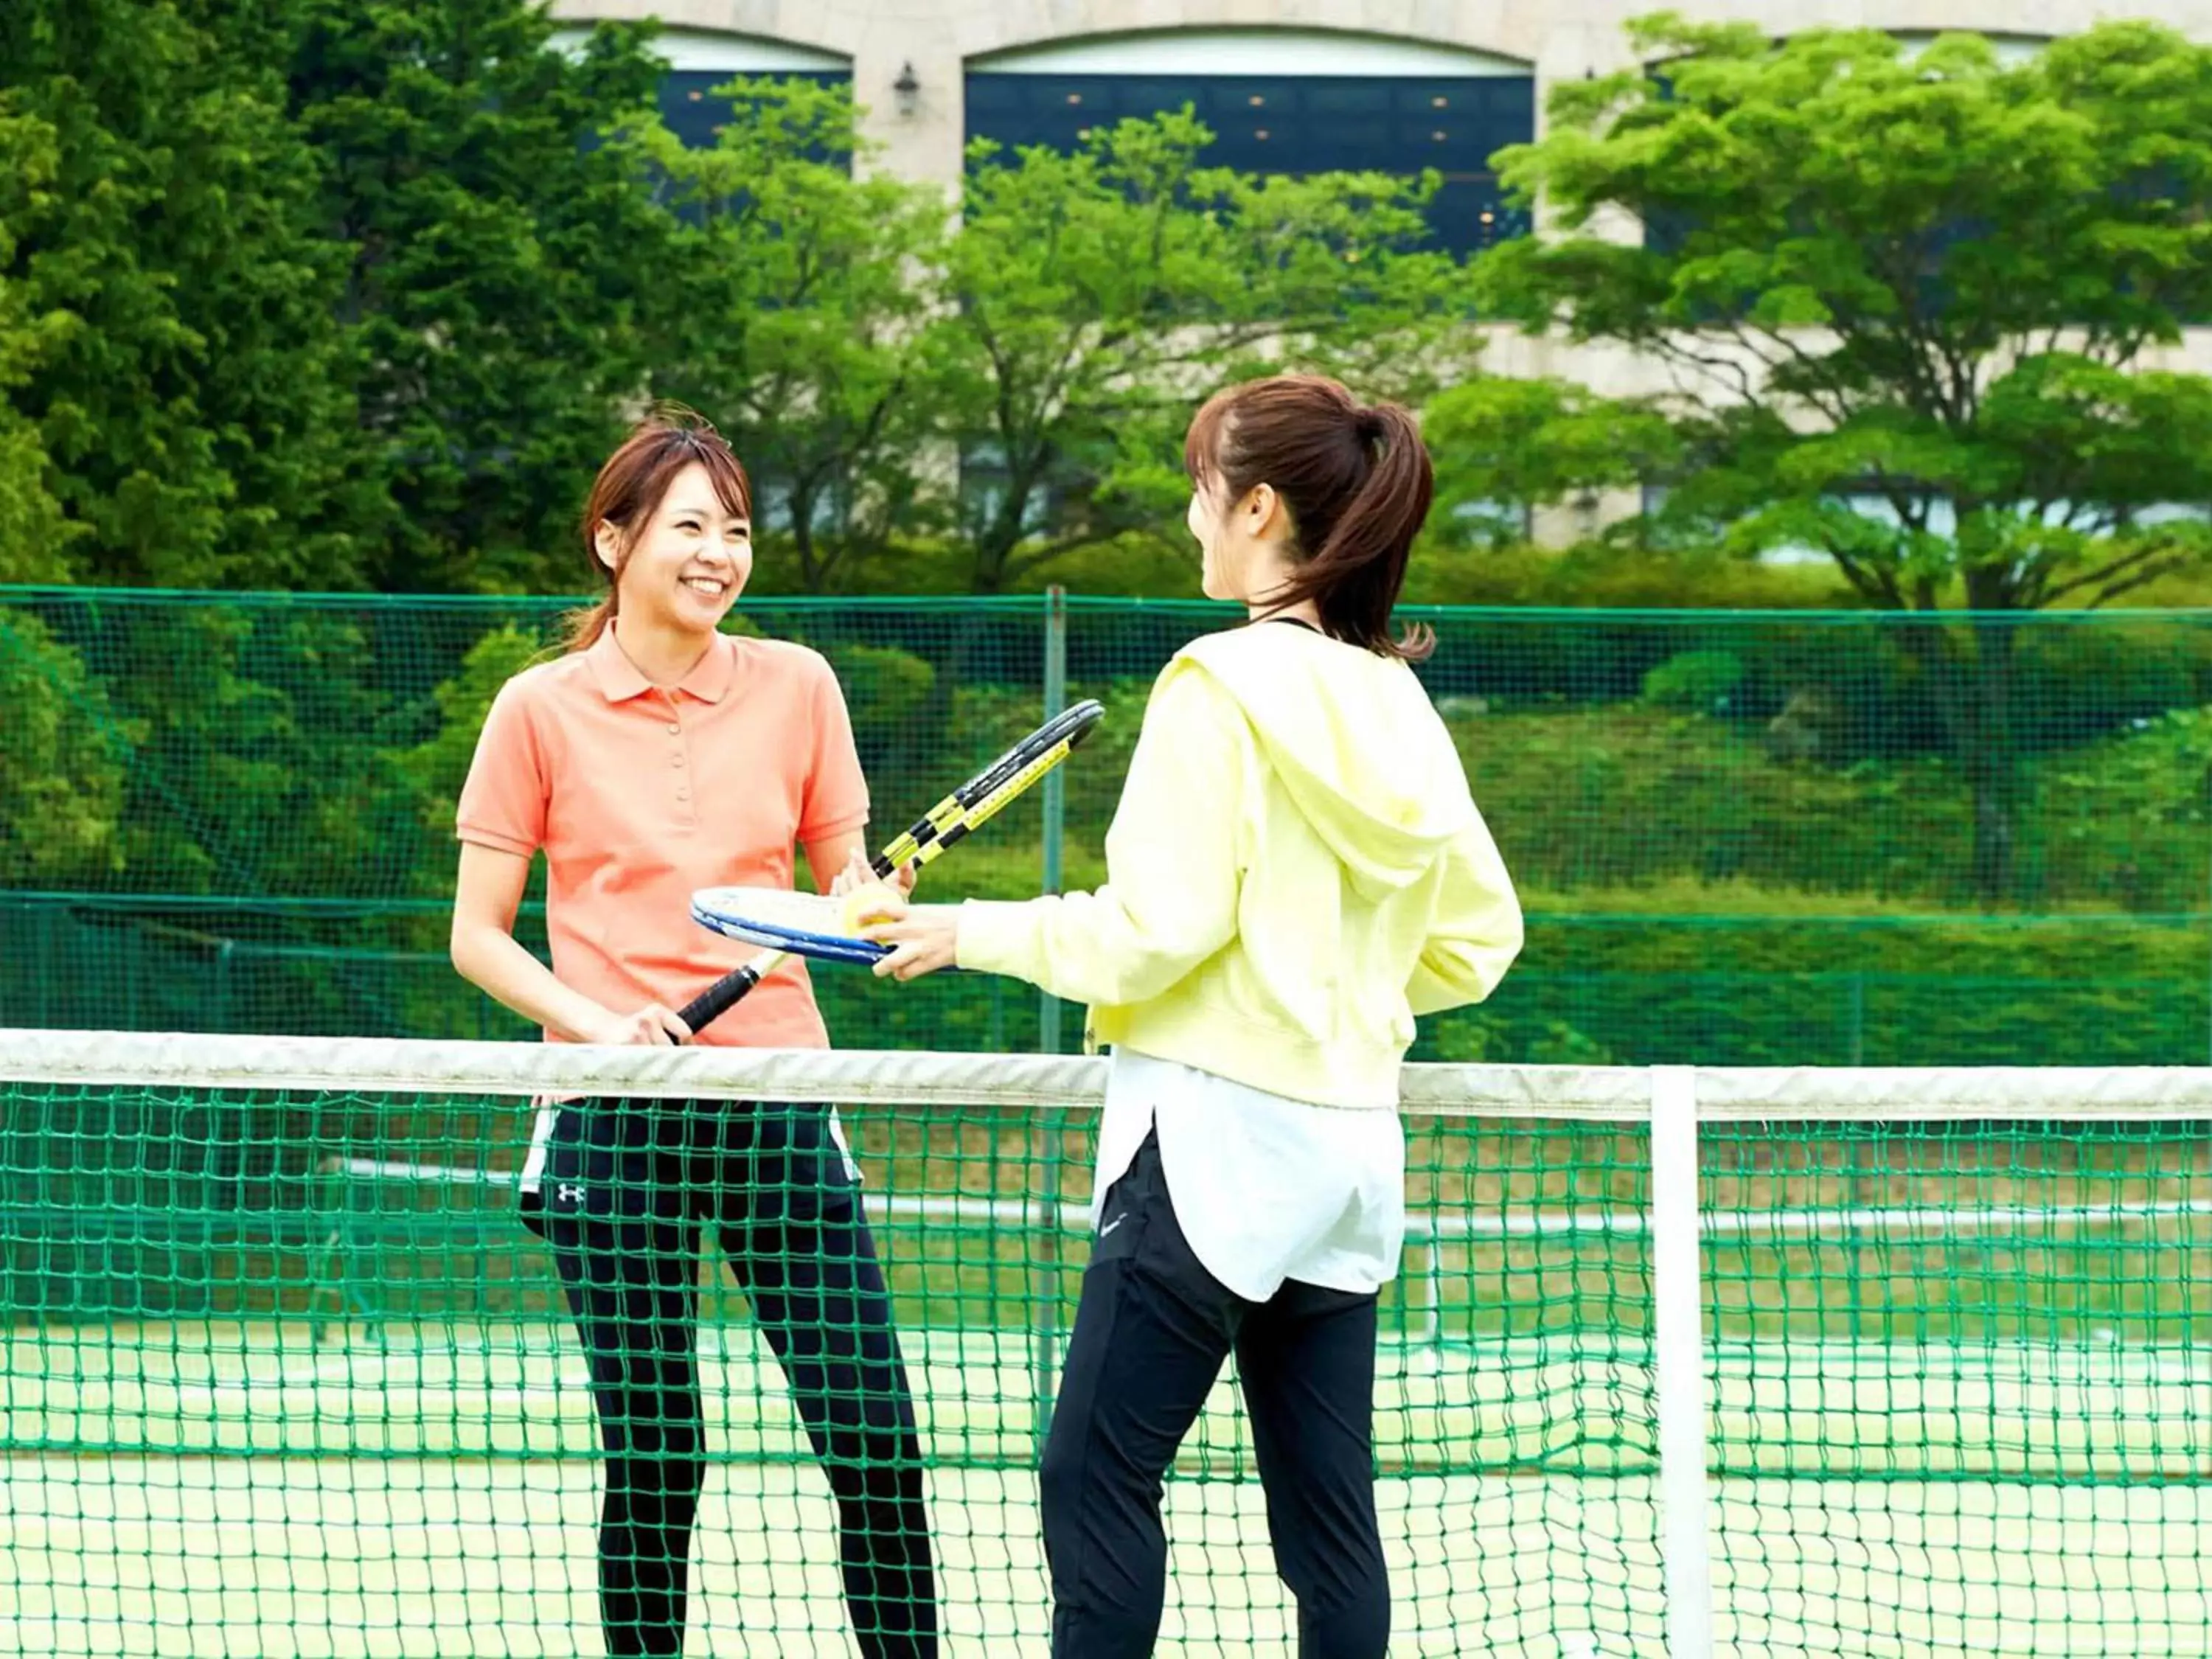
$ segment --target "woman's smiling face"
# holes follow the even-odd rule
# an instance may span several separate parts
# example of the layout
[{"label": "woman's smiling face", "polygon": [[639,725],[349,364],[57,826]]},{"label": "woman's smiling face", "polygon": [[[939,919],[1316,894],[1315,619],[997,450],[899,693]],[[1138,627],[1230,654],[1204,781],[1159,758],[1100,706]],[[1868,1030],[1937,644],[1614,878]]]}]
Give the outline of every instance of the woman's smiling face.
[{"label": "woman's smiling face", "polygon": [[647,523],[627,538],[615,525],[601,524],[595,540],[599,556],[614,571],[621,615],[648,626],[686,632],[712,632],[735,602],[752,572],[753,554],[749,519],[724,507],[705,468],[695,463],[678,472]]}]

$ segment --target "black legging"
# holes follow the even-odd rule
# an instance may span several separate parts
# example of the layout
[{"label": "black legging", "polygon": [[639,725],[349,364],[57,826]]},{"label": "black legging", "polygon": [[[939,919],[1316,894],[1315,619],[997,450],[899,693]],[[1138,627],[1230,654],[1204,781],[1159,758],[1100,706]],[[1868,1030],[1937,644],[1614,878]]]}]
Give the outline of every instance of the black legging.
[{"label": "black legging", "polygon": [[1146,1659],[1157,1643],[1166,1584],[1168,1542],[1162,1519],[1162,1480],[1232,1349],[1237,1354],[1278,1571],[1297,1599],[1299,1659],[1383,1659],[1389,1646],[1392,1599],[1375,1504],[1371,1419],[1378,1296],[1286,1280],[1266,1303],[1246,1302],[1218,1282],[1193,1252],[1176,1216],[1155,1135],[1148,1135],[1129,1169],[1109,1190],[1084,1284],[1040,1474],[1041,1521],[1055,1601],[1051,1650],[1054,1659]]},{"label": "black legging", "polygon": [[562,1109],[529,1218],[551,1244],[589,1361],[606,1466],[599,1547],[601,1613],[611,1656],[680,1656],[684,1639],[690,1534],[705,1471],[701,1397],[695,1360],[701,1228],[713,1226],[787,1380],[838,1506],[842,1581],[855,1633],[865,1659],[927,1659],[935,1655],[938,1620],[915,1416],[880,1268],[840,1154],[813,1109],[592,1101]]}]

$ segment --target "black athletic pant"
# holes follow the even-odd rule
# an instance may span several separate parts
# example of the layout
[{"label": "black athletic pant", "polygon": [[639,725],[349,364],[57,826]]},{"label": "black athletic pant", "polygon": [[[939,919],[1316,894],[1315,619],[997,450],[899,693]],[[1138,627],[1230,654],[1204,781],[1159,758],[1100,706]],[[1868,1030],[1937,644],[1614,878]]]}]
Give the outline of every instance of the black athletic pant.
[{"label": "black athletic pant", "polygon": [[684,1650],[690,1536],[705,1469],[701,1395],[695,1360],[702,1228],[713,1228],[784,1374],[837,1503],[843,1585],[860,1650],[867,1659],[927,1659],[937,1652],[938,1616],[914,1403],[891,1322],[889,1298],[848,1167],[819,1108],[715,1103],[592,1100],[560,1108],[532,1191],[524,1193],[525,1221],[550,1243],[588,1358],[606,1462],[599,1545],[601,1613],[610,1656],[679,1656]]},{"label": "black athletic pant", "polygon": [[1087,1272],[1041,1471],[1042,1526],[1055,1602],[1052,1650],[1055,1659],[1136,1659],[1152,1653],[1162,1617],[1167,1547],[1161,1514],[1162,1480],[1231,1349],[1237,1353],[1278,1569],[1297,1599],[1302,1659],[1381,1659],[1388,1649],[1391,1604],[1374,1502],[1371,1420],[1377,1297],[1288,1281],[1265,1304],[1245,1301],[1219,1284],[1194,1256],[1175,1217],[1155,1137],[1148,1137],[1129,1171],[1109,1191]]}]

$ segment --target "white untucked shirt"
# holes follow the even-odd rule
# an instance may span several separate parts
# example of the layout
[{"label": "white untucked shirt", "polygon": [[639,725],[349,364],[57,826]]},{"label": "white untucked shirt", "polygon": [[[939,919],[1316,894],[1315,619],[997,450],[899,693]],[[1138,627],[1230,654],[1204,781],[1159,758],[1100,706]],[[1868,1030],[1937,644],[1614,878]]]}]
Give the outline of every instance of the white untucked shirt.
[{"label": "white untucked shirt", "polygon": [[1093,1190],[1093,1230],[1106,1219],[1099,1212],[1109,1188],[1130,1166],[1148,1131],[1155,1129],[1176,1216],[1199,1261],[1230,1290],[1249,1301],[1266,1302],[1287,1279],[1354,1293],[1376,1291],[1397,1273],[1404,1233],[1404,1135],[1395,1111],[1323,1107],[1266,1091],[1176,1062],[1118,1048],[1112,1055]]}]

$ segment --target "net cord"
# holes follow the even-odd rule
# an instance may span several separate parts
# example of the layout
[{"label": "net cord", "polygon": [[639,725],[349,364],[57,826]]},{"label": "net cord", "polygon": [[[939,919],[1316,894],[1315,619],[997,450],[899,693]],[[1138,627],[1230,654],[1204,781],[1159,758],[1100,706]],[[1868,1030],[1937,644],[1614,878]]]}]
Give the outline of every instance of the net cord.
[{"label": "net cord", "polygon": [[[161,1084],[176,1088],[475,1094],[493,1097],[602,1094],[666,1098],[717,1097],[810,1103],[1097,1108],[1103,1103],[1109,1061],[1103,1057],[909,1051],[610,1047],[549,1043],[0,1029],[0,1078],[21,1082],[90,1086]],[[1699,1121],[2212,1121],[2212,1067],[1685,1068]],[[1415,1117],[1649,1122],[1651,1114],[1652,1069],[1634,1067],[1415,1064],[1401,1071],[1401,1110]]]}]

